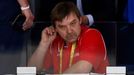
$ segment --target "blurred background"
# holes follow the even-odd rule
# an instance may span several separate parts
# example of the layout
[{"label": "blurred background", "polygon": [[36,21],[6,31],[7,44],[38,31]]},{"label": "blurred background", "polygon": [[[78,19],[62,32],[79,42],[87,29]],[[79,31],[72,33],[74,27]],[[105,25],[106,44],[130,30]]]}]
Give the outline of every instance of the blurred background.
[{"label": "blurred background", "polygon": [[[126,66],[127,68],[127,74],[129,75],[134,74],[134,59],[133,61],[134,53],[134,0],[88,0],[87,2],[89,6],[86,6],[86,9],[90,9],[90,13],[93,17],[94,18],[94,22],[90,27],[98,29],[102,34],[104,38],[107,50],[110,63],[110,65],[115,66]],[[0,66],[0,74],[8,73],[9,74],[16,73],[16,66],[26,66],[27,62],[29,58],[37,47],[40,40],[41,32],[44,28],[51,25],[50,18],[50,13],[52,9],[58,2],[63,1],[70,1],[68,0],[48,0],[50,1],[44,0],[30,0],[30,5],[33,13],[35,17],[35,20],[32,28],[23,35],[20,36],[24,37],[22,39],[24,43],[23,44],[23,49],[20,51],[11,51],[5,50],[1,48],[0,53],[0,61],[1,59]],[[9,65],[7,64],[11,62],[4,62],[5,60],[14,61],[15,66]],[[11,56],[9,55],[13,55],[14,60],[9,58],[8,59],[6,58]],[[2,64],[4,64],[7,63],[6,67],[3,68]],[[0,24],[0,29],[4,29],[3,28]],[[16,46],[14,47],[19,47],[19,44]],[[6,33],[3,33],[3,35],[6,35]],[[5,44],[0,44],[1,46]],[[10,67],[12,66],[13,68],[11,69]],[[15,60],[15,59],[19,59],[20,60]],[[20,33],[22,32],[18,32],[16,33]],[[69,0],[72,1],[74,0]],[[87,0],[83,0],[85,1]]]}]

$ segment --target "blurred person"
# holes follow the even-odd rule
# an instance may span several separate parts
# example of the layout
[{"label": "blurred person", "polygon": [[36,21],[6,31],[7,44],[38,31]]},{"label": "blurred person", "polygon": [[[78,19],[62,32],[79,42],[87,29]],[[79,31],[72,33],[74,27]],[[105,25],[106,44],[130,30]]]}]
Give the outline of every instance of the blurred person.
[{"label": "blurred person", "polygon": [[[30,6],[27,0],[0,0],[0,61],[1,59],[0,66],[0,74],[15,74],[16,72],[16,68],[17,66],[21,66],[26,64],[26,58],[25,58],[26,56],[23,57],[23,52],[24,52],[23,48],[24,44],[23,46],[25,40],[24,39],[24,34],[26,33],[25,31],[31,28],[33,23],[34,17],[30,9]],[[22,13],[24,17],[25,15],[25,20],[23,24],[21,29],[24,31],[20,32],[21,30],[18,29],[19,31],[14,30],[12,26],[13,21],[15,20],[17,15],[19,14]]]},{"label": "blurred person", "polygon": [[[118,55],[117,60],[117,65],[126,66],[127,68],[127,74],[129,74],[133,73],[134,69],[134,60],[133,60],[130,58],[134,56],[133,52],[134,54],[134,45],[133,47],[134,41],[134,8],[133,10],[134,6],[134,0],[119,0],[118,3],[118,13],[119,17],[118,15],[119,20],[117,24],[118,24],[117,27],[117,57]],[[125,59],[122,59],[123,58]]]}]

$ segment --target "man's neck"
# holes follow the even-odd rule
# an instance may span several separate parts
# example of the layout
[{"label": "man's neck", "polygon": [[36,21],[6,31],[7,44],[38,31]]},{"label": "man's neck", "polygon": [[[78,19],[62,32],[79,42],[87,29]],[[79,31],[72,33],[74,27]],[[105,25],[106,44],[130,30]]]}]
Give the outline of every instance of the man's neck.
[{"label": "man's neck", "polygon": [[67,48],[68,47],[75,42],[77,41],[71,42],[64,41],[64,47]]},{"label": "man's neck", "polygon": [[64,47],[67,48],[68,47],[70,43],[66,41],[64,41]]}]

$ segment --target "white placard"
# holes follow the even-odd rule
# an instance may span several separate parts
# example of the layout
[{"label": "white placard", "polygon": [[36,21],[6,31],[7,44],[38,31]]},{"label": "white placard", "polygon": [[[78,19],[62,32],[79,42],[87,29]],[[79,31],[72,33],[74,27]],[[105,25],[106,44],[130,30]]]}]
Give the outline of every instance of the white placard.
[{"label": "white placard", "polygon": [[17,75],[36,75],[36,67],[17,67]]},{"label": "white placard", "polygon": [[124,66],[108,66],[106,69],[106,74],[109,75],[126,75],[126,67]]}]

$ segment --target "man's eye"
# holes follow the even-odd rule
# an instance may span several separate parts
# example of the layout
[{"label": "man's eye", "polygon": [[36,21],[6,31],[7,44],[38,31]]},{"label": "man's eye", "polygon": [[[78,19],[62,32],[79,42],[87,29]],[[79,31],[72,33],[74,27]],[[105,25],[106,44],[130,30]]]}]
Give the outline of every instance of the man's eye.
[{"label": "man's eye", "polygon": [[75,21],[70,24],[72,25],[76,24],[76,21]]}]

